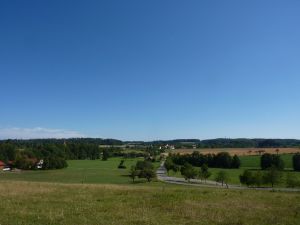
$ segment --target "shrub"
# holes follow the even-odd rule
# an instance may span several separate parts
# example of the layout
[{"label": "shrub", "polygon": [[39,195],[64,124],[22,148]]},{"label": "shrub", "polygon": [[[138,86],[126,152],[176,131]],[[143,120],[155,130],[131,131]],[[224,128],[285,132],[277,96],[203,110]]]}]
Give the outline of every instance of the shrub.
[{"label": "shrub", "polygon": [[126,169],[126,166],[124,164],[125,160],[121,160],[118,166],[119,169]]}]

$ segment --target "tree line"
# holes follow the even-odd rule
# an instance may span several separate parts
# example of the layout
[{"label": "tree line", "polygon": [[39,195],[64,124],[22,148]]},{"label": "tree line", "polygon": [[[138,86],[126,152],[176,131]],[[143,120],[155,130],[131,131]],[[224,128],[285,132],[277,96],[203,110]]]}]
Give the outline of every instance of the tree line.
[{"label": "tree line", "polygon": [[8,140],[0,141],[0,143],[9,141],[9,142],[19,146],[23,146],[32,147],[33,145],[48,144],[63,144],[66,142],[70,144],[86,144],[105,145],[110,146],[133,145],[137,147],[145,148],[150,146],[155,147],[163,145],[173,145],[177,148],[185,147],[189,147],[191,148],[195,146],[198,148],[271,148],[300,147],[300,140],[294,139],[253,139],[241,138],[235,139],[221,138],[204,140],[194,139],[184,139],[166,140],[143,142],[145,141],[123,141],[115,139],[88,138],[71,138],[69,139],[42,139],[20,140]]},{"label": "tree line", "polygon": [[193,166],[200,167],[204,164],[205,164],[209,167],[222,168],[239,168],[241,163],[239,157],[236,155],[232,156],[227,152],[221,152],[217,154],[202,154],[196,151],[195,151],[191,154],[170,154],[169,158],[171,159],[174,164],[182,166],[186,163],[188,163],[192,165]]}]

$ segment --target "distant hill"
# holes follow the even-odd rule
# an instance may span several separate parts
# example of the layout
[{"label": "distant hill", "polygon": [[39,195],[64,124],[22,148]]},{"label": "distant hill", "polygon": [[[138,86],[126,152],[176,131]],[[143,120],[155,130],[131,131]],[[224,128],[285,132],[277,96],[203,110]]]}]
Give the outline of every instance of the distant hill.
[{"label": "distant hill", "polygon": [[26,145],[28,146],[38,144],[62,144],[66,142],[70,144],[71,143],[77,144],[82,143],[102,145],[110,145],[108,146],[116,145],[133,145],[137,147],[141,146],[145,147],[150,146],[173,145],[177,147],[191,147],[191,146],[199,148],[269,148],[300,147],[300,140],[294,139],[258,139],[260,138],[252,139],[243,138],[233,139],[221,138],[204,140],[194,139],[184,139],[164,140],[150,141],[146,142],[142,141],[123,141],[115,139],[89,138],[71,138],[69,139],[41,139],[19,140],[1,140],[0,143],[7,142],[13,143],[17,145]]}]

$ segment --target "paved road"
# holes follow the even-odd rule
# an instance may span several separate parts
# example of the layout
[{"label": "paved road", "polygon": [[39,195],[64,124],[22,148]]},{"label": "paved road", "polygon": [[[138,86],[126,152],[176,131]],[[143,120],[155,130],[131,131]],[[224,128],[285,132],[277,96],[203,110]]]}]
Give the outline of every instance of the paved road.
[{"label": "paved road", "polygon": [[300,192],[300,189],[282,188],[249,188],[244,186],[236,185],[229,184],[227,188],[227,186],[220,183],[208,180],[205,182],[198,179],[191,179],[190,182],[186,181],[184,178],[172,177],[168,176],[166,170],[164,166],[164,162],[162,162],[156,173],[157,175],[158,180],[168,183],[181,185],[196,186],[203,187],[218,188],[239,189],[246,190],[244,189],[259,190],[265,190],[269,191],[273,190],[277,191],[296,192]]}]

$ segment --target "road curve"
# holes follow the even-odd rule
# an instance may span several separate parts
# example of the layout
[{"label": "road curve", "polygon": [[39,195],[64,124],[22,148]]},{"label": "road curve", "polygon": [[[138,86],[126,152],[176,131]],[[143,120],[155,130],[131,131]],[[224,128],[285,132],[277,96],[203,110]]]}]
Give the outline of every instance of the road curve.
[{"label": "road curve", "polygon": [[295,192],[300,192],[300,189],[292,188],[271,188],[267,187],[255,188],[251,188],[243,186],[229,184],[227,188],[227,186],[220,183],[208,180],[205,182],[198,179],[191,179],[190,182],[186,181],[184,178],[172,177],[168,176],[166,170],[164,166],[164,162],[162,162],[160,166],[156,171],[157,179],[164,182],[174,184],[192,186],[204,187],[213,188],[223,188],[243,190],[255,190],[274,191]]}]

